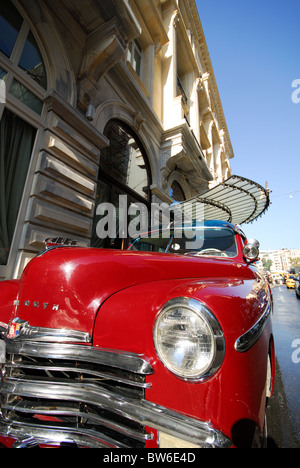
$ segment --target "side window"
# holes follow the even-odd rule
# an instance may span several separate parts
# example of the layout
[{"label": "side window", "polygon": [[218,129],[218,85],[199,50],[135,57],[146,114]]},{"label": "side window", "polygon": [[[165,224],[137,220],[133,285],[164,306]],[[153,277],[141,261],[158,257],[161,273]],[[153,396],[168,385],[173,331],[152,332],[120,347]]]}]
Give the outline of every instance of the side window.
[{"label": "side window", "polygon": [[127,59],[130,63],[132,67],[139,77],[140,79],[142,76],[142,62],[143,56],[142,49],[138,42],[135,40],[130,43],[128,50],[128,54]]}]

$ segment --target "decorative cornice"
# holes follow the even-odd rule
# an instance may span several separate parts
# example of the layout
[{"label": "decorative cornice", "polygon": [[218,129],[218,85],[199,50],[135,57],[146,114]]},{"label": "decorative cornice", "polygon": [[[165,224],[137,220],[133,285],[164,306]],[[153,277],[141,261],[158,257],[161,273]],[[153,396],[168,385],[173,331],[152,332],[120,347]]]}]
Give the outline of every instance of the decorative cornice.
[{"label": "decorative cornice", "polygon": [[187,0],[193,20],[194,26],[196,30],[196,37],[198,37],[198,45],[201,55],[203,59],[206,71],[210,76],[204,79],[209,79],[210,85],[212,91],[211,96],[213,100],[214,109],[218,116],[219,121],[221,126],[225,132],[225,138],[226,150],[227,154],[230,159],[234,157],[234,154],[225,117],[221,99],[218,88],[209,52],[200,18],[198,9],[195,0]]}]

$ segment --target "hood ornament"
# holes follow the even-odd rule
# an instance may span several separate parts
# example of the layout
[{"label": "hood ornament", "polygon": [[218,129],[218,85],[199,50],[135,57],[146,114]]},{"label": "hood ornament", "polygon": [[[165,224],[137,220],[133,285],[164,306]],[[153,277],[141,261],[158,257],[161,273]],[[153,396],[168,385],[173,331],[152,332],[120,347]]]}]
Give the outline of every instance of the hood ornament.
[{"label": "hood ornament", "polygon": [[76,247],[77,245],[77,241],[68,238],[58,237],[51,237],[53,238],[48,238],[44,240],[44,244],[46,249],[48,249],[52,247],[63,246],[71,246]]}]

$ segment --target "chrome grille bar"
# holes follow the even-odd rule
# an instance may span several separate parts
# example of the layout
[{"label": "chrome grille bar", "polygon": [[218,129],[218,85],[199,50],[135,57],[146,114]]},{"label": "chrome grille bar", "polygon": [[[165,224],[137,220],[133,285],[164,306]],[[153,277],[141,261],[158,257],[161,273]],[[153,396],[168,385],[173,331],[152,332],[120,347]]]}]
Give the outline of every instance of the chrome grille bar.
[{"label": "chrome grille bar", "polygon": [[118,422],[105,418],[94,412],[87,406],[84,410],[80,410],[81,404],[71,403],[67,403],[63,404],[63,402],[52,404],[48,401],[37,402],[37,403],[31,401],[15,399],[11,404],[8,403],[3,405],[2,409],[20,413],[45,415],[53,417],[57,416],[62,417],[68,417],[76,418],[100,425],[122,434],[133,438],[142,442],[148,439],[151,439],[151,434],[143,433]]},{"label": "chrome grille bar", "polygon": [[15,370],[19,369],[21,370],[44,371],[46,375],[51,375],[52,372],[66,374],[77,372],[75,373],[82,376],[86,376],[84,379],[85,382],[92,381],[90,382],[108,380],[117,382],[137,387],[144,388],[151,388],[151,384],[144,382],[144,380],[132,377],[133,378],[126,378],[126,373],[124,377],[115,373],[96,370],[85,368],[83,364],[81,365],[77,365],[75,369],[69,365],[62,364],[58,365],[51,364],[46,364],[44,365],[36,363],[25,363],[8,363],[6,366],[7,371],[11,373]]},{"label": "chrome grille bar", "polygon": [[0,422],[0,433],[1,433],[18,440],[14,445],[15,448],[27,447],[29,444],[33,447],[39,444],[54,445],[59,445],[63,443],[75,444],[77,446],[91,448],[131,448],[128,445],[115,441],[104,435],[92,430],[81,430],[78,428],[68,428],[62,429],[58,427],[45,427],[38,424],[34,425],[24,424],[19,424],[15,422],[11,423],[8,425]]},{"label": "chrome grille bar", "polygon": [[148,375],[153,373],[152,367],[143,356],[125,352],[102,349],[90,346],[69,344],[53,343],[45,343],[30,341],[15,340],[7,340],[6,344],[8,353],[39,358],[59,359],[63,359],[75,361],[83,361],[98,364],[102,364],[114,368],[118,368],[127,371],[139,374]]}]

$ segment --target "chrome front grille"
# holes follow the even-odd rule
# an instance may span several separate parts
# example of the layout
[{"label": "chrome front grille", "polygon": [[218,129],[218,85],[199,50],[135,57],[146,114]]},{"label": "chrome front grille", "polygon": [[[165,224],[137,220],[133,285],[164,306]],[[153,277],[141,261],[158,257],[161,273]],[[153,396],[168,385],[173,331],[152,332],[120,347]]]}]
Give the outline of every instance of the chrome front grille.
[{"label": "chrome front grille", "polygon": [[14,447],[30,447],[38,445],[63,446],[70,443],[77,447],[132,448],[145,448],[146,441],[152,439],[156,430],[202,447],[231,447],[231,441],[207,422],[188,416],[146,400],[144,391],[151,388],[150,378],[154,371],[145,356],[125,352],[102,349],[91,346],[91,338],[87,333],[71,330],[60,330],[32,327],[26,322],[17,319],[9,328],[6,340],[0,340],[0,435],[15,439]]},{"label": "chrome front grille", "polygon": [[78,446],[97,447],[119,447],[123,448],[144,447],[146,439],[153,437],[145,429],[140,410],[144,403],[144,391],[151,386],[146,383],[146,376],[153,373],[152,368],[143,356],[96,348],[83,344],[49,343],[33,340],[23,335],[6,341],[6,363],[2,370],[3,377],[0,388],[1,402],[0,432],[11,435],[20,440],[33,438],[37,443],[59,445],[72,442]]}]

